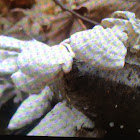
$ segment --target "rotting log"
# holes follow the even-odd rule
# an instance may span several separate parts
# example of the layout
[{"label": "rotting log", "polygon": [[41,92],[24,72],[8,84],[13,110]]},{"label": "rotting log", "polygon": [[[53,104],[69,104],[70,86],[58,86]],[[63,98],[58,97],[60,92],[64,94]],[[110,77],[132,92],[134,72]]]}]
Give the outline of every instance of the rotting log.
[{"label": "rotting log", "polygon": [[[73,105],[79,110],[89,117],[91,120],[95,121],[95,127],[100,129],[104,129],[109,136],[114,134],[119,135],[133,136],[139,136],[140,120],[139,122],[140,116],[140,70],[139,66],[133,65],[126,63],[123,69],[112,71],[101,70],[90,66],[87,64],[74,60],[72,71],[69,73],[64,75],[64,83],[63,84],[65,88],[61,89],[63,96],[67,99],[69,103]],[[108,125],[112,122],[115,124],[113,129]],[[121,132],[123,128],[123,134]]]}]

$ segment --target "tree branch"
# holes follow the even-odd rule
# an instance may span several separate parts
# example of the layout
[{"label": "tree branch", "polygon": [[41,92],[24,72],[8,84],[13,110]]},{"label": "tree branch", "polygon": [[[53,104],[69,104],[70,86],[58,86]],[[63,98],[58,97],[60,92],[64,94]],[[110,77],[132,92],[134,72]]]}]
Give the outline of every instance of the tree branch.
[{"label": "tree branch", "polygon": [[74,11],[69,9],[65,6],[58,0],[55,0],[53,1],[57,4],[55,5],[59,5],[63,11],[68,11],[69,12],[80,19],[90,23],[94,25],[100,24],[98,22],[91,20],[79,14]]}]

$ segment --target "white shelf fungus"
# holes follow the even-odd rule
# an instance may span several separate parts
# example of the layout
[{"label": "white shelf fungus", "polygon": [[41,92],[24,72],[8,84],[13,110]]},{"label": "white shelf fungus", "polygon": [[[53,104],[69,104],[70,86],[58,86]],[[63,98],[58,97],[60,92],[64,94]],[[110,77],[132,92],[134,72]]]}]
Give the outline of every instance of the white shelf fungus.
[{"label": "white shelf fungus", "polygon": [[125,19],[130,20],[134,20],[136,18],[135,13],[128,11],[115,11],[112,15],[111,17],[116,18]]},{"label": "white shelf fungus", "polygon": [[76,33],[70,37],[70,43],[74,52],[75,52],[76,56],[76,58],[82,60],[87,63],[96,67],[104,68],[109,69],[118,69],[123,67],[124,66],[125,58],[127,51],[126,47],[124,45],[119,39],[114,32],[110,29],[109,28],[105,29],[102,26],[98,25],[92,29]]},{"label": "white shelf fungus", "polygon": [[72,109],[67,106],[65,102],[59,102],[42,120],[40,122],[28,135],[33,136],[68,136],[70,137],[75,136],[76,132],[76,129],[81,129],[79,128],[83,126],[85,127],[92,128],[94,127],[94,123],[91,121],[84,115],[74,108],[72,108]]},{"label": "white shelf fungus", "polygon": [[50,89],[47,85],[44,90],[39,95],[33,94],[32,94],[26,99],[25,99],[17,110],[16,112],[10,121],[9,125],[8,126],[9,129],[12,130],[21,128],[31,123],[35,120],[41,117],[46,111],[50,111],[51,109],[51,101],[53,94],[50,90]]}]

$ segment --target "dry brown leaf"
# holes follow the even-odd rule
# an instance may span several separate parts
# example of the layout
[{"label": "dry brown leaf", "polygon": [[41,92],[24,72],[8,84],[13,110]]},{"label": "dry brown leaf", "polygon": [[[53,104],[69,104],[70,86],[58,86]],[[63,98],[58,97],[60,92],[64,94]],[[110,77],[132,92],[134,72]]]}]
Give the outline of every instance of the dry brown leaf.
[{"label": "dry brown leaf", "polygon": [[116,11],[120,10],[123,11],[130,11],[135,13],[138,18],[140,18],[139,9],[140,11],[140,3],[136,1],[132,2],[133,1],[121,0],[101,0],[103,1],[96,0],[92,1],[94,0],[90,0],[84,3],[79,6],[80,7],[82,6],[87,8],[89,13],[88,17],[96,21],[100,22],[103,18],[110,17],[113,12]]},{"label": "dry brown leaf", "polygon": [[41,12],[48,14],[52,14],[53,15],[55,11],[55,6],[56,6],[54,2],[52,1],[54,0],[35,0],[36,2],[36,3],[33,8],[34,12],[40,13]]},{"label": "dry brown leaf", "polygon": [[9,8],[12,9],[17,7],[22,8],[28,8],[32,7],[32,6],[35,2],[35,0],[2,0],[5,1],[6,4],[9,4]]},{"label": "dry brown leaf", "polygon": [[71,28],[71,23],[73,20],[71,15],[67,13],[62,13],[56,16],[54,16],[50,19],[51,25],[51,29],[47,32],[46,36],[48,41],[46,43],[50,45],[54,45],[59,43],[64,40],[64,39],[69,37],[69,35]]}]

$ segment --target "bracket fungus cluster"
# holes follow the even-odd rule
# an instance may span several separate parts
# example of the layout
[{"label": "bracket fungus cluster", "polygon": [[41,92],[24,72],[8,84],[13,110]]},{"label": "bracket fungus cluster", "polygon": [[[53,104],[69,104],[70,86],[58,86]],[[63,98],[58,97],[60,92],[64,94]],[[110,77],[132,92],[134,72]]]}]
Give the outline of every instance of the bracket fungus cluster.
[{"label": "bracket fungus cluster", "polygon": [[139,55],[140,33],[140,20],[136,18],[134,13],[126,11],[117,11],[112,14],[111,18],[106,18],[101,21],[101,25],[106,28],[111,28],[114,32],[119,38],[119,39],[123,41],[127,49],[126,63],[127,62],[131,64],[138,64]]},{"label": "bracket fungus cluster", "polygon": [[[138,55],[140,51],[139,42],[140,44],[140,20],[136,18],[134,13],[126,11],[117,11],[113,13],[111,18],[106,18],[101,21],[101,25],[97,25],[91,29],[73,34],[70,38],[65,40],[59,44],[51,47],[34,39],[30,41],[23,41],[10,37],[0,35],[0,76],[10,75],[15,85],[18,89],[27,93],[28,97],[21,104],[9,122],[8,129],[14,130],[22,128],[46,114],[46,115],[40,122],[28,135],[64,136],[76,136],[76,131],[83,127],[93,129],[96,125],[96,120],[94,120],[97,116],[99,117],[97,125],[102,123],[100,115],[103,107],[103,103],[105,100],[105,107],[110,105],[117,106],[116,110],[122,105],[117,99],[114,104],[112,99],[119,96],[119,100],[123,95],[117,91],[117,85],[115,88],[115,95],[106,94],[107,87],[103,86],[105,89],[105,93],[100,93],[100,89],[98,86],[104,85],[104,82],[108,83],[108,77],[106,81],[98,82],[97,77],[98,75],[102,76],[100,71],[113,72],[114,77],[119,72],[125,69],[125,62],[132,64],[139,64],[139,59]],[[93,79],[85,84],[86,80],[86,74],[81,76],[84,76],[83,82],[77,79],[80,71],[83,72],[87,69],[89,73],[91,69],[94,69],[91,74]],[[52,102],[57,95],[57,99],[55,106],[52,105]],[[75,75],[74,64],[76,64],[77,70],[75,78],[73,75]],[[78,61],[80,61],[84,64],[82,67]],[[126,87],[121,91],[125,92]],[[86,64],[90,68],[85,68]],[[70,106],[65,101],[69,101]],[[87,108],[83,112],[82,108]],[[90,87],[89,91],[87,90],[88,86]],[[72,91],[73,88],[78,91]],[[105,118],[109,115],[105,114]],[[62,98],[57,94],[62,95]],[[110,122],[115,121],[107,120]],[[55,86],[57,87],[55,91]],[[76,59],[77,63],[75,63]],[[95,93],[99,92],[99,94]]]}]

